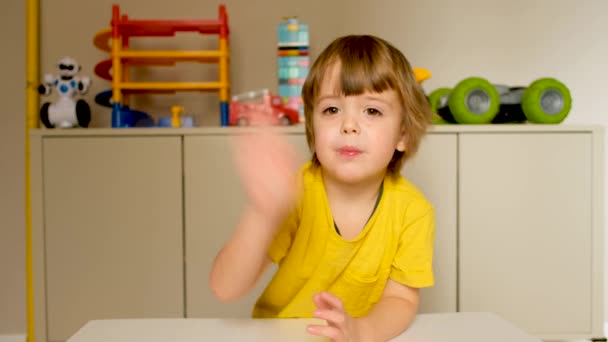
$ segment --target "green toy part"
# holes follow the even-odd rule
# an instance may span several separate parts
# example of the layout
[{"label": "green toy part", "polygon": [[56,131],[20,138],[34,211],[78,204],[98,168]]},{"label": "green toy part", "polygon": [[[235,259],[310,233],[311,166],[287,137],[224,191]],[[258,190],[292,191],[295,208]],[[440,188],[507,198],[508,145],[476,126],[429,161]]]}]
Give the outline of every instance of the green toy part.
[{"label": "green toy part", "polygon": [[490,82],[485,79],[477,77],[470,77],[458,83],[451,92],[448,103],[451,112],[456,122],[463,124],[486,124],[491,123],[493,119],[499,111],[500,97],[496,89]]},{"label": "green toy part", "polygon": [[428,100],[430,104],[433,115],[432,120],[433,124],[449,124],[442,117],[438,115],[438,108],[447,106],[449,95],[451,91],[451,88],[439,88],[430,93]]},{"label": "green toy part", "polygon": [[569,89],[561,82],[553,78],[542,78],[535,81],[527,88],[523,91],[521,107],[524,113],[529,121],[533,123],[554,124],[561,123],[567,116],[571,108],[572,99]]},{"label": "green toy part", "polygon": [[447,106],[447,101],[449,97],[450,91],[451,93],[451,88],[439,88],[430,93],[428,97],[429,102],[431,106],[431,108],[434,113],[438,113],[438,108],[444,107]]},{"label": "green toy part", "polygon": [[432,117],[432,124],[437,125],[449,124],[451,123],[445,120],[440,116],[434,113]]}]

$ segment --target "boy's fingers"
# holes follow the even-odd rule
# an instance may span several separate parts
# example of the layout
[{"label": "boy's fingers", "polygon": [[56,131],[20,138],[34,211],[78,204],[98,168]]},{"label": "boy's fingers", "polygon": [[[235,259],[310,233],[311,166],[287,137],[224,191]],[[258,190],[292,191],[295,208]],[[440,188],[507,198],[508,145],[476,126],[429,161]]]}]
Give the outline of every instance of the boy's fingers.
[{"label": "boy's fingers", "polygon": [[329,305],[330,307],[335,308],[341,311],[344,311],[343,303],[341,299],[338,297],[328,292],[321,292],[320,295],[321,299]]},{"label": "boy's fingers", "polygon": [[322,298],[321,294],[316,294],[313,296],[313,300],[317,308],[323,310],[328,310],[332,309],[328,303]]},{"label": "boy's fingers", "polygon": [[314,317],[325,320],[331,325],[337,326],[338,327],[342,327],[345,321],[345,317],[343,312],[338,311],[334,310],[329,310],[319,309],[314,312]]},{"label": "boy's fingers", "polygon": [[337,328],[332,326],[316,325],[309,325],[306,330],[311,334],[319,336],[324,336],[329,338],[335,342],[340,342],[344,341],[344,337],[341,331]]}]

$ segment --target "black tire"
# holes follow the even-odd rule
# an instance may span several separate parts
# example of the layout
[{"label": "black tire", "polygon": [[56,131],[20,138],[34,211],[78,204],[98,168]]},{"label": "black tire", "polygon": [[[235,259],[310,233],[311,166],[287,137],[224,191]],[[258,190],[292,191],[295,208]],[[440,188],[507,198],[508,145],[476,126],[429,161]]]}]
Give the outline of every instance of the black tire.
[{"label": "black tire", "polygon": [[463,124],[490,124],[499,111],[500,97],[498,92],[493,85],[483,78],[475,77],[470,77],[457,84],[452,91],[448,102],[449,108],[456,122]]},{"label": "black tire", "polygon": [[55,128],[55,126],[54,125],[50,123],[48,109],[49,111],[50,104],[51,103],[47,102],[42,105],[42,106],[40,110],[40,119],[43,124],[46,128]]},{"label": "black tire", "polygon": [[567,116],[571,108],[572,100],[570,92],[568,88],[558,80],[551,78],[542,78],[535,81],[524,91],[522,99],[522,109],[528,120],[533,123],[548,124],[557,124],[562,122]]},{"label": "black tire", "polygon": [[87,128],[89,126],[91,119],[91,112],[90,108],[88,104],[85,100],[81,99],[79,99],[76,104],[76,115],[79,127]]}]

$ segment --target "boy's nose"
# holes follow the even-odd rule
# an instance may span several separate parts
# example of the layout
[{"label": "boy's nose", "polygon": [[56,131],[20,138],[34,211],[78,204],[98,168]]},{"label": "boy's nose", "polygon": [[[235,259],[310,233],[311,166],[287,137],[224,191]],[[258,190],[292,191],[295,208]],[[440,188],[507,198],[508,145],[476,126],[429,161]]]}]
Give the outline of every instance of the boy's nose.
[{"label": "boy's nose", "polygon": [[343,120],[341,129],[343,134],[358,134],[360,130],[359,126],[356,120],[350,116],[346,115]]}]

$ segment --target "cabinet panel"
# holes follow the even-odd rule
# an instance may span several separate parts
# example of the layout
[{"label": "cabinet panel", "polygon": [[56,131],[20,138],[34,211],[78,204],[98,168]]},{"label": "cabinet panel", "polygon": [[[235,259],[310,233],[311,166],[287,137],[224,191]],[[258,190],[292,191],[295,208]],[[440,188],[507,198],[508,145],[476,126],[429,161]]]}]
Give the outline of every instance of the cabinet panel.
[{"label": "cabinet panel", "polygon": [[421,290],[421,304],[420,311],[425,313],[434,312],[457,312],[457,134],[435,134],[428,135],[423,141],[418,152],[412,160],[407,162],[401,173],[419,188],[433,205],[435,212],[435,244],[433,265],[435,274],[435,283],[433,287]]},{"label": "cabinet panel", "polygon": [[552,133],[536,134],[514,133],[510,134],[462,134],[460,141],[460,249],[460,311],[493,311],[532,334],[585,334],[591,330],[592,251],[592,162],[591,133]]},{"label": "cabinet panel", "polygon": [[[231,303],[222,303],[216,299],[208,285],[208,278],[214,258],[231,235],[246,202],[246,195],[242,188],[233,163],[229,134],[186,137],[184,144],[185,171],[186,235],[186,267],[187,317],[250,317],[254,304],[276,269],[274,264],[259,281],[255,289],[244,299]],[[292,134],[287,137],[300,153],[303,161],[308,159],[309,154],[305,134]]]},{"label": "cabinet panel", "polygon": [[45,243],[47,323],[48,341],[64,341],[91,319],[155,317],[184,317],[183,270],[183,250],[181,141],[179,137],[77,137],[45,138],[43,142],[44,194],[44,239]]}]

